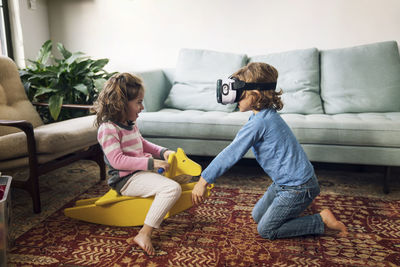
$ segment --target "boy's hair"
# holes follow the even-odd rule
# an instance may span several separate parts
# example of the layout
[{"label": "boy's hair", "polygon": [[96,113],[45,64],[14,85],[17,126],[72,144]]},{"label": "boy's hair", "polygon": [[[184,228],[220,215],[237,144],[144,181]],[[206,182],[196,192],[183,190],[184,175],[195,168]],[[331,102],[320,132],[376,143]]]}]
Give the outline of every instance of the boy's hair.
[{"label": "boy's hair", "polygon": [[[277,82],[278,76],[278,71],[272,66],[268,64],[259,62],[252,62],[243,67],[233,74],[232,77],[233,77],[248,83],[266,83]],[[251,104],[251,108],[258,111],[268,108],[272,108],[276,110],[281,110],[283,107],[283,103],[281,99],[282,90],[278,91],[272,90],[245,90],[240,98],[242,99],[249,95],[253,96],[253,100]]]},{"label": "boy's hair", "polygon": [[145,90],[140,78],[129,73],[117,73],[108,79],[94,104],[92,109],[96,114],[97,117],[94,125],[98,126],[102,123],[107,121],[124,122],[127,120],[128,108],[128,102],[137,98],[140,92]]}]

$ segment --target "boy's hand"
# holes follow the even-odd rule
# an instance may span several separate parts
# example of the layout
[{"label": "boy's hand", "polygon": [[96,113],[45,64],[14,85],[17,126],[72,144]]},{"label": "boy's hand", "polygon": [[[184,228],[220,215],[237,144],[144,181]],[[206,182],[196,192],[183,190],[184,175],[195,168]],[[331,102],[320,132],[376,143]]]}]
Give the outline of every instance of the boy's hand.
[{"label": "boy's hand", "polygon": [[207,182],[204,178],[200,177],[199,181],[197,182],[192,191],[192,203],[195,205],[197,205],[203,202],[204,202],[206,193],[207,191],[207,187],[208,183]]},{"label": "boy's hand", "polygon": [[164,156],[164,160],[167,161],[168,161],[169,156],[171,153],[175,153],[175,151],[170,150],[166,150],[163,155]]},{"label": "boy's hand", "polygon": [[157,170],[160,168],[164,169],[164,171],[168,171],[169,167],[169,163],[167,161],[163,160],[154,159],[154,169]]}]

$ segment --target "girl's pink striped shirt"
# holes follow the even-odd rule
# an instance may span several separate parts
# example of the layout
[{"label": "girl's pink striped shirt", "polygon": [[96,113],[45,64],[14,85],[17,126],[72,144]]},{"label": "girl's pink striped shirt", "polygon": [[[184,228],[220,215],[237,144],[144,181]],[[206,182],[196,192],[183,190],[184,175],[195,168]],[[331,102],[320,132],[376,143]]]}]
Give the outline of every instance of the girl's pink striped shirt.
[{"label": "girl's pink striped shirt", "polygon": [[106,122],[101,124],[98,130],[98,140],[108,161],[112,168],[119,170],[119,176],[122,177],[139,170],[148,170],[153,167],[154,163],[153,157],[159,158],[162,157],[161,152],[164,148],[154,144],[144,139],[141,135],[136,125],[130,126],[122,127],[112,122]]}]

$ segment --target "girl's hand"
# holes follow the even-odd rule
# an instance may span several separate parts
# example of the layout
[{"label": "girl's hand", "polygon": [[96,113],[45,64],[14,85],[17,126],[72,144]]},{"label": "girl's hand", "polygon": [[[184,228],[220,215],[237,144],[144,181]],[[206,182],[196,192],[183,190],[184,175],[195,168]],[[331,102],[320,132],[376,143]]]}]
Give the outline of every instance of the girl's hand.
[{"label": "girl's hand", "polygon": [[154,169],[157,170],[160,168],[164,169],[164,171],[168,171],[169,167],[169,163],[163,160],[160,160],[154,159]]},{"label": "girl's hand", "polygon": [[199,181],[197,182],[192,191],[192,203],[195,205],[197,205],[203,202],[204,202],[206,193],[207,191],[207,187],[208,183],[207,182],[204,178],[200,177]]},{"label": "girl's hand", "polygon": [[171,153],[175,153],[175,151],[170,150],[166,150],[163,155],[164,156],[164,160],[167,161],[168,161],[169,156]]}]

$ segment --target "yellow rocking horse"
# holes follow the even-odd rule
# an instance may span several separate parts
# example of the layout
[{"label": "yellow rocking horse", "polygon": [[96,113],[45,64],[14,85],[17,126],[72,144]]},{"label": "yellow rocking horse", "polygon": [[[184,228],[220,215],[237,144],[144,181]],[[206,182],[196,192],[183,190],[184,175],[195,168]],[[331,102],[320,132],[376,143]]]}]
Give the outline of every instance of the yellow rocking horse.
[{"label": "yellow rocking horse", "polygon": [[[146,198],[138,197],[120,196],[114,189],[110,189],[103,197],[79,200],[75,203],[75,207],[65,209],[64,214],[69,217],[76,219],[99,224],[117,226],[138,226],[143,225],[146,215],[153,201],[154,197],[150,197]],[[201,174],[201,166],[188,158],[182,149],[178,148],[176,152],[170,154],[168,160],[169,165],[169,170],[165,172],[165,177],[172,178],[183,175],[197,176]],[[181,184],[182,190],[181,196],[164,218],[168,218],[193,206],[191,198],[192,190],[196,182]],[[206,196],[209,197],[213,184],[207,188],[207,192]]]}]

